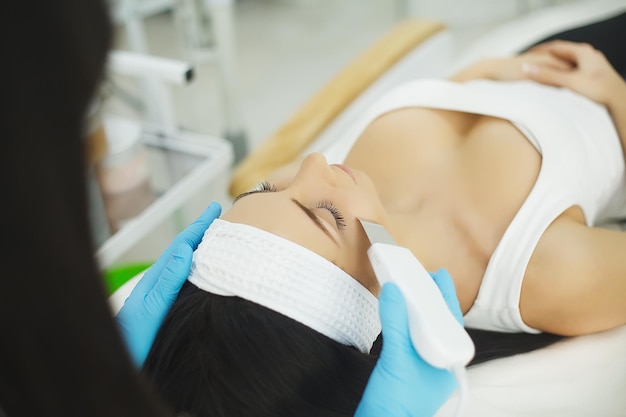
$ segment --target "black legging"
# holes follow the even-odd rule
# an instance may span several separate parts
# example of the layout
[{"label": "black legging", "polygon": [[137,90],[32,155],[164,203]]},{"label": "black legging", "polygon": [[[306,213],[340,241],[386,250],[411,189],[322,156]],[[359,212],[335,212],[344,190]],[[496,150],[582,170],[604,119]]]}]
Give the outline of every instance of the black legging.
[{"label": "black legging", "polygon": [[532,45],[529,48],[540,43],[551,40],[567,40],[577,42],[585,42],[590,44],[595,48],[602,51],[614,68],[626,79],[626,12],[616,16],[600,21],[551,35]]}]

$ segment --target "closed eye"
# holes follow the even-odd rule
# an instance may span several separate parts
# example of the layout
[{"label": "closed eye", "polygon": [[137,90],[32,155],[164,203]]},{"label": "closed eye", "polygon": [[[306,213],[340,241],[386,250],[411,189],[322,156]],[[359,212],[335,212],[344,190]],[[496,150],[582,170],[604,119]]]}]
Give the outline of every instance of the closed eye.
[{"label": "closed eye", "polygon": [[327,210],[331,213],[334,218],[339,229],[345,229],[346,225],[344,218],[340,211],[336,208],[332,202],[328,200],[323,200],[317,204],[317,208],[322,208]]},{"label": "closed eye", "polygon": [[[331,201],[327,200],[323,200],[319,202],[314,206],[319,209],[325,209],[330,212],[335,220],[337,226],[340,230],[346,227],[345,219],[341,213]],[[251,190],[238,195],[234,198],[233,204],[242,198],[253,194],[278,191],[277,187],[273,184],[267,181],[263,181],[256,186]],[[299,206],[307,212],[311,218],[316,217],[303,205],[297,201],[294,200]],[[321,225],[321,224],[317,218],[317,222]]]}]

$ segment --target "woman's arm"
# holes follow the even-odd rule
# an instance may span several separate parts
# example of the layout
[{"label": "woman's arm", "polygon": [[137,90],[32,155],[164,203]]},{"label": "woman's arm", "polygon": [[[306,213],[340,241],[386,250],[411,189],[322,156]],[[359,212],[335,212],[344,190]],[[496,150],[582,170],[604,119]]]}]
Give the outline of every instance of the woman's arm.
[{"label": "woman's arm", "polygon": [[621,96],[621,100],[617,100],[610,108],[611,114],[621,141],[623,152],[626,159],[626,85],[625,83]]},{"label": "woman's arm", "polygon": [[589,227],[567,216],[560,216],[546,231],[538,243],[527,269],[522,285],[520,308],[524,322],[532,327],[547,332],[567,336],[587,334],[605,330],[626,324],[626,233],[620,231]]},{"label": "woman's arm", "polygon": [[571,62],[546,53],[527,52],[517,56],[502,58],[490,58],[481,60],[453,75],[449,79],[456,82],[463,82],[475,79],[487,79],[499,81],[509,81],[520,80],[529,78],[525,69],[539,66],[560,71],[572,70],[572,66]]},{"label": "woman's arm", "polygon": [[620,138],[625,157],[626,157],[626,82],[611,65],[601,51],[594,49],[590,44],[565,41],[551,41],[539,45],[524,53],[514,57],[485,59],[478,62],[450,77],[452,81],[463,82],[475,79],[488,79],[500,81],[510,81],[528,79],[544,84],[567,88],[578,93],[607,107],[610,112]]},{"label": "woman's arm", "polygon": [[571,69],[561,69],[533,63],[524,67],[525,72],[528,78],[541,83],[567,88],[606,106],[612,117],[620,138],[623,151],[626,157],[626,82],[611,65],[602,52],[595,49],[590,44],[564,41],[554,41],[539,45],[531,50],[532,53],[546,54],[571,63]]}]

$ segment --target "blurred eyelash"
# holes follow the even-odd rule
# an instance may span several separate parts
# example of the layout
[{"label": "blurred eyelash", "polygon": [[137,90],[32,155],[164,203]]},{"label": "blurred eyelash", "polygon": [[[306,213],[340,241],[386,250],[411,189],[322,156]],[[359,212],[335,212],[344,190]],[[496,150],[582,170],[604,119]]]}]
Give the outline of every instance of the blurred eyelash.
[{"label": "blurred eyelash", "polygon": [[273,192],[277,191],[275,184],[270,183],[267,181],[263,181],[255,186],[253,190],[255,192]]},{"label": "blurred eyelash", "polygon": [[333,216],[336,222],[338,228],[342,229],[346,226],[344,217],[341,213],[333,204],[333,203],[327,200],[323,200],[318,203],[316,207],[328,210]]},{"label": "blurred eyelash", "polygon": [[263,181],[255,186],[254,188],[235,197],[233,201],[233,204],[243,197],[244,197],[251,194],[267,192],[273,192],[277,191],[277,189],[275,185],[268,182],[267,181]]}]

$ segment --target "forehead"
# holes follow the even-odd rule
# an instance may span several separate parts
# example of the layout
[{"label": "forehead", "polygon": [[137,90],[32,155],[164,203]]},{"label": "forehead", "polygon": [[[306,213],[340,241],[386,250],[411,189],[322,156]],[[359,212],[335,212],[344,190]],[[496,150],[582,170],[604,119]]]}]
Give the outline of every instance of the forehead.
[{"label": "forehead", "polygon": [[280,225],[286,223],[304,223],[305,218],[300,214],[301,210],[292,202],[287,194],[280,192],[260,192],[242,197],[234,202],[232,206],[226,211],[222,217],[226,220],[249,224],[258,228],[277,234],[272,230],[267,229],[280,229]]},{"label": "forehead", "polygon": [[223,219],[228,221],[247,224],[277,235],[308,248],[332,261],[323,249],[326,246],[334,246],[332,241],[307,215],[291,198],[286,192],[264,192],[246,196],[236,201],[230,209],[222,215]]}]

